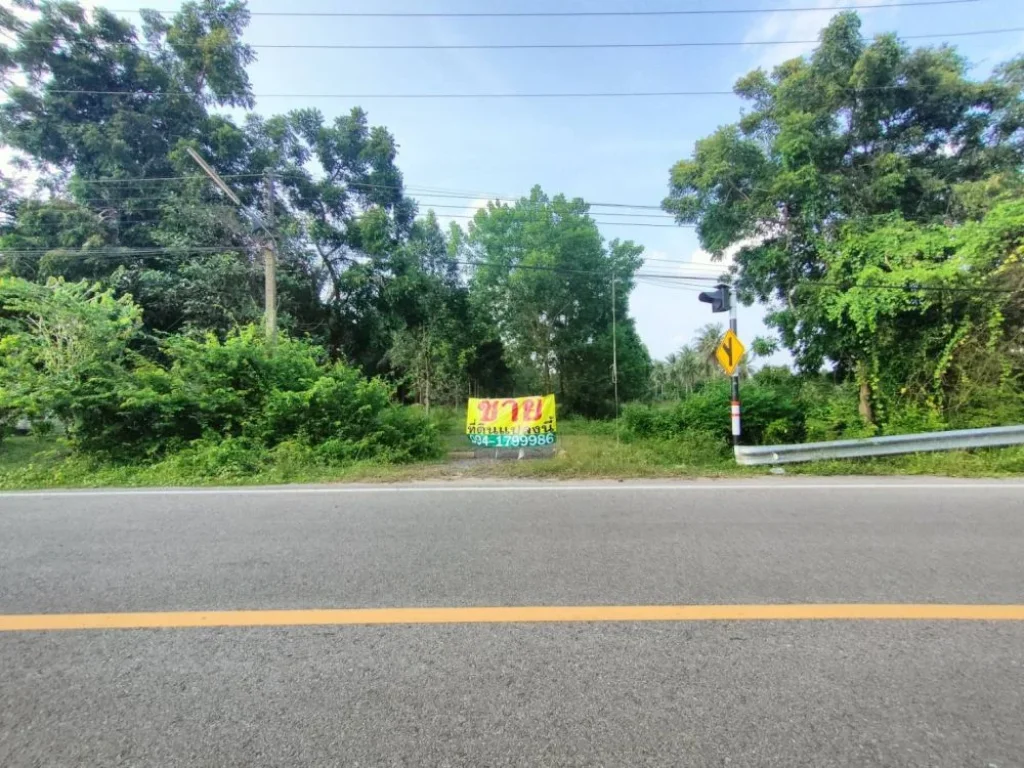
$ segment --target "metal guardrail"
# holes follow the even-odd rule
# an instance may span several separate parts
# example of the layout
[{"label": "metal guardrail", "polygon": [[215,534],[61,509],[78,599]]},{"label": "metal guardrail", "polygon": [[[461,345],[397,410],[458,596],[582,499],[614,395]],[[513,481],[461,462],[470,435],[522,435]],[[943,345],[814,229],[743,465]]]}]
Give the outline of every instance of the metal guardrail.
[{"label": "metal guardrail", "polygon": [[751,466],[891,455],[920,452],[996,447],[1024,444],[1024,425],[901,435],[814,443],[761,446],[736,446],[735,451],[736,462],[741,465]]}]

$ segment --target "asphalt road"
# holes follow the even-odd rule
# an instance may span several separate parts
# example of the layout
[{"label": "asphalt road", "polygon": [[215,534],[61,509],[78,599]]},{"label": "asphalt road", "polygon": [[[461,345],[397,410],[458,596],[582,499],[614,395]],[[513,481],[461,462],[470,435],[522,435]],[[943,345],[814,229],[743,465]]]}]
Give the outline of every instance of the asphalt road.
[{"label": "asphalt road", "polygon": [[774,478],[754,483],[487,487],[260,490],[149,493],[0,494],[0,766],[392,766],[934,766],[997,768],[1024,766],[1024,622],[930,621],[750,621],[193,628],[5,632],[1,615],[330,608],[871,603],[1024,604],[1024,483],[793,481]]}]

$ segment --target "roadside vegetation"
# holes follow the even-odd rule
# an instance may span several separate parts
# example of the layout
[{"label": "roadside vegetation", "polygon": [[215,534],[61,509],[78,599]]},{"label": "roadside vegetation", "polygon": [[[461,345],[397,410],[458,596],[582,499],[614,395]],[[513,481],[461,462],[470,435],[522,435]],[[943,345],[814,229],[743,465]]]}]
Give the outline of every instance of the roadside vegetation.
[{"label": "roadside vegetation", "polygon": [[[289,448],[239,450],[237,446],[222,448],[212,444],[197,446],[155,461],[109,461],[77,452],[54,435],[16,437],[6,441],[0,451],[0,490],[94,487],[273,485],[287,483],[386,482],[470,479],[513,480],[630,479],[765,477],[769,468],[739,468],[721,444],[690,436],[668,440],[637,437],[623,428],[617,441],[613,422],[570,419],[560,429],[558,449],[553,457],[526,461],[482,461],[463,458],[431,459],[402,464],[369,460],[333,464],[308,452]],[[1024,448],[997,449],[785,466],[787,475],[913,475],[963,477],[998,477],[1024,474]],[[465,435],[449,421],[448,431],[439,434],[455,450],[465,450]]]},{"label": "roadside vegetation", "polygon": [[[227,111],[255,105],[246,69],[256,55],[241,39],[249,17],[243,2],[202,0],[169,17],[144,13],[141,30],[102,9],[88,11],[73,2],[26,2],[19,16],[0,11],[0,69],[7,99],[0,105],[0,141],[32,175],[32,182],[0,179],[0,487],[333,481],[470,475],[604,477],[751,474],[731,461],[727,381],[710,357],[723,329],[713,323],[665,361],[652,361],[629,314],[630,293],[645,273],[642,245],[603,238],[587,202],[534,189],[519,200],[491,200],[466,226],[443,229],[433,211],[421,212],[404,187],[395,138],[358,107],[333,119],[312,108],[236,121]],[[742,120],[698,141],[692,156],[671,167],[664,209],[697,231],[707,251],[736,258],[721,274],[744,302],[766,305],[774,337],[754,340],[742,367],[744,440],[762,445],[1024,423],[1024,56],[1002,64],[986,80],[971,80],[967,64],[952,47],[911,48],[889,34],[863,40],[857,14],[841,13],[824,29],[814,54],[741,77],[734,88],[747,104]],[[461,426],[467,396],[557,394],[561,427],[555,457],[531,462],[474,463],[448,454],[469,448]],[[1004,474],[1024,470],[1020,449],[790,467],[789,472]],[[264,333],[262,254],[268,235],[252,222],[271,223],[278,255],[278,335]],[[237,192],[244,209],[230,206],[187,154],[191,148],[207,159]],[[793,368],[763,365],[780,348],[792,355]],[[617,408],[611,350],[617,352]]]}]

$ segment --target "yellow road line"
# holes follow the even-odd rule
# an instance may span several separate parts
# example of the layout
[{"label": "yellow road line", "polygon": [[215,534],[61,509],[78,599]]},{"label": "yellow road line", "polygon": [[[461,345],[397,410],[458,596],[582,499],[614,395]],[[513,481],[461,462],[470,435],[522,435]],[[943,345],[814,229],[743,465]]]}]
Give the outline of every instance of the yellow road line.
[{"label": "yellow road line", "polygon": [[994,621],[1024,621],[1024,605],[876,604],[821,604],[761,605],[550,606],[344,609],[210,611],[67,614],[0,615],[0,632],[74,630],[228,627],[254,627],[524,623],[628,622],[755,621],[869,620]]}]

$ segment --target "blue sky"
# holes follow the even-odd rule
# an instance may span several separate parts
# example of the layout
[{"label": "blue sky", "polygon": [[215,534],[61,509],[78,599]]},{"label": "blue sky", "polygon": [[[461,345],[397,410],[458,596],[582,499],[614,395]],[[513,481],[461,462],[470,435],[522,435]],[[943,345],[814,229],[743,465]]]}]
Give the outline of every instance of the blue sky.
[{"label": "blue sky", "polygon": [[[695,141],[739,117],[741,102],[733,96],[662,98],[451,100],[259,98],[257,110],[268,114],[302,106],[317,106],[330,118],[358,104],[367,110],[372,123],[386,125],[400,144],[399,164],[423,211],[432,204],[471,206],[472,199],[442,199],[415,192],[427,188],[459,191],[476,198],[523,195],[536,183],[552,194],[560,192],[592,201],[655,205],[666,195],[669,166],[691,153]],[[352,51],[262,50],[250,72],[255,93],[372,93],[728,90],[739,75],[811,50],[811,45],[677,49]],[[833,12],[816,12],[628,18],[290,18],[254,16],[246,38],[249,43],[386,44],[548,43],[813,40]],[[494,0],[250,0],[250,11],[501,11],[712,9],[804,7],[842,4],[879,5],[890,0]],[[863,9],[865,34],[894,30],[907,36],[1024,26],[1024,0],[981,0],[961,5]],[[632,296],[631,309],[641,335],[654,357],[663,357],[689,339],[698,326],[718,318],[690,292],[643,283]],[[710,271],[693,232],[689,229],[601,225],[605,237],[631,239],[645,246],[648,257],[702,265],[688,269],[672,263],[650,262],[646,272]],[[955,40],[981,76],[995,64],[1024,49],[1024,32]],[[740,309],[740,336],[746,340],[765,332],[759,307]],[[142,3],[162,10],[178,3]],[[438,209],[438,213],[465,214],[472,210]],[[600,215],[613,209],[594,209],[597,219],[620,220]],[[648,223],[671,223],[670,219],[636,219]]]}]

